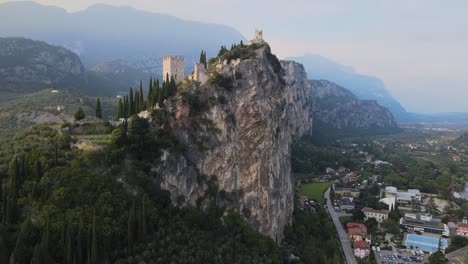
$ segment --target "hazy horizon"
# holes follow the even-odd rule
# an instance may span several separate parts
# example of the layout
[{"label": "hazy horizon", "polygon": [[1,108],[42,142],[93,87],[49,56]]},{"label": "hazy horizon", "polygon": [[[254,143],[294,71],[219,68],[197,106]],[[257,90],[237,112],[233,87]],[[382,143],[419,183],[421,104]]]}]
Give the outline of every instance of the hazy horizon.
[{"label": "hazy horizon", "polygon": [[[88,0],[82,1],[60,0],[35,0],[41,4],[58,6],[72,13],[98,3],[129,6],[142,10],[172,15],[183,19],[227,25],[236,29],[247,38],[251,38],[255,28],[260,28],[264,30],[265,39],[271,44],[273,51],[283,58],[308,54],[317,54],[332,59],[338,63],[351,66],[359,73],[378,77],[383,80],[390,93],[410,112],[427,113],[452,112],[468,112],[468,105],[465,98],[468,98],[468,18],[468,3],[459,0],[446,3],[431,0],[427,1],[418,0],[409,2],[401,0],[389,2],[365,0],[358,4],[344,1],[330,1],[324,2],[303,0],[292,2],[275,1],[215,0],[199,0],[196,5],[181,0],[165,1],[136,0],[132,1]],[[0,0],[0,4],[12,1]]]}]

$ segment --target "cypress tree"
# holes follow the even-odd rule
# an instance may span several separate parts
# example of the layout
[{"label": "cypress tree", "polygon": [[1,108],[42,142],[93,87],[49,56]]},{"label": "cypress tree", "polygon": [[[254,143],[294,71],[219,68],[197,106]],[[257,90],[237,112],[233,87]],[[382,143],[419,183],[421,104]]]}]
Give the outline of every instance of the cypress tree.
[{"label": "cypress tree", "polygon": [[56,167],[58,164],[58,144],[56,139],[55,142],[55,146],[54,159],[54,163]]},{"label": "cypress tree", "polygon": [[132,253],[134,245],[135,239],[135,202],[133,202],[132,206],[129,211],[128,224],[127,236],[128,240],[128,254],[130,255]]},{"label": "cypress tree", "polygon": [[160,88],[159,81],[158,79],[155,81],[154,88],[155,93],[154,102],[159,104],[160,96]]},{"label": "cypress tree", "polygon": [[142,88],[142,81],[140,81],[139,96],[139,100],[140,108],[138,109],[138,113],[139,112],[143,111],[145,107],[144,108],[145,104],[144,95]]},{"label": "cypress tree", "polygon": [[170,82],[170,78],[168,72],[166,75],[166,80],[163,85],[164,95],[164,99],[167,99],[169,95],[169,89],[168,89],[169,87],[168,86]]},{"label": "cypress tree", "polygon": [[129,117],[131,113],[129,112],[131,112],[130,107],[129,98],[130,97],[126,96],[123,98],[125,99],[124,102],[124,118],[128,118]]},{"label": "cypress tree", "polygon": [[69,221],[66,233],[66,253],[66,257],[67,263],[72,263],[74,254],[72,243],[73,243],[73,229],[71,221],[70,223]]},{"label": "cypress tree", "polygon": [[34,168],[35,166],[35,175],[37,179],[40,179],[42,176],[42,167],[39,157],[37,157],[35,161]]},{"label": "cypress tree", "polygon": [[91,264],[97,264],[98,262],[98,253],[97,242],[96,223],[96,216],[94,212],[93,219],[92,232],[91,251]]},{"label": "cypress tree", "polygon": [[102,118],[102,114],[101,107],[100,99],[98,98],[97,97],[96,104],[96,117],[98,118]]},{"label": "cypress tree", "polygon": [[9,170],[9,179],[10,183],[9,190],[10,194],[8,195],[10,196],[9,199],[14,199],[16,196],[17,192],[18,180],[20,171],[18,158],[19,157],[15,156],[10,163]]},{"label": "cypress tree", "polygon": [[202,64],[204,63],[204,52],[202,49],[200,56],[199,63]]},{"label": "cypress tree", "polygon": [[81,218],[80,217],[79,226],[77,240],[76,259],[76,263],[79,264],[83,264],[83,219]]},{"label": "cypress tree", "polygon": [[144,241],[147,234],[147,223],[146,214],[145,201],[145,197],[143,197],[142,202],[142,209],[140,219],[140,226],[139,224],[140,235],[139,235],[141,240]]},{"label": "cypress tree", "polygon": [[116,114],[117,119],[123,118],[123,114],[122,116],[123,110],[123,106],[122,101],[120,98],[118,103],[117,110],[117,116]]},{"label": "cypress tree", "polygon": [[29,217],[27,217],[21,226],[16,243],[15,249],[14,250],[15,262],[18,263],[27,263],[29,262],[32,255],[31,248],[29,248],[30,237],[32,234],[31,221]]},{"label": "cypress tree", "polygon": [[135,114],[139,113],[140,107],[140,98],[139,93],[137,90],[135,93]]},{"label": "cypress tree", "polygon": [[169,87],[169,95],[172,96],[176,94],[177,89],[177,85],[173,76],[172,76],[170,80]]},{"label": "cypress tree", "polygon": [[42,252],[41,246],[40,244],[36,244],[34,248],[33,255],[31,260],[31,264],[41,264],[43,263],[42,258],[41,250]]},{"label": "cypress tree", "polygon": [[128,115],[129,117],[133,115],[134,113],[135,115],[135,103],[133,94],[133,90],[134,89],[130,88],[129,97],[129,115]]},{"label": "cypress tree", "polygon": [[41,243],[44,250],[48,251],[49,245],[49,224],[50,226],[49,216],[47,215],[45,230],[44,230]]},{"label": "cypress tree", "polygon": [[148,94],[147,96],[147,100],[146,100],[148,103],[147,107],[150,108],[154,105],[154,100],[153,95],[154,97],[153,86],[153,82],[152,77],[150,77],[149,86]]}]

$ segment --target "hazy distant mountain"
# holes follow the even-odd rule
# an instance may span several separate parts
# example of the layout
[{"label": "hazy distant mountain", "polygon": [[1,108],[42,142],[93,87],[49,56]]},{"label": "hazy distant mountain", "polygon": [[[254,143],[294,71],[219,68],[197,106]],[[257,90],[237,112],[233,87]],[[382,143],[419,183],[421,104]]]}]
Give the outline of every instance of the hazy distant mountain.
[{"label": "hazy distant mountain", "polygon": [[301,57],[287,58],[303,64],[307,72],[309,79],[316,80],[328,80],[348,89],[360,99],[369,100],[376,100],[379,104],[388,108],[399,121],[403,121],[408,120],[409,116],[405,109],[400,104],[397,100],[392,97],[381,80],[375,77],[363,75],[356,72],[352,67],[341,65],[329,59],[323,57],[319,55],[308,54]]},{"label": "hazy distant mountain", "polygon": [[172,16],[141,11],[128,7],[117,7],[105,5],[96,5],[75,13],[69,13],[60,8],[40,5],[33,2],[13,2],[0,5],[0,36],[17,36],[26,37],[64,46],[79,54],[85,65],[90,66],[103,62],[121,59],[137,63],[151,59],[156,61],[166,54],[185,55],[187,67],[197,60],[201,50],[206,50],[209,55],[215,55],[219,49],[221,45],[231,45],[245,39],[239,32],[232,28],[227,26],[183,20]]},{"label": "hazy distant mountain", "polygon": [[81,89],[87,82],[85,69],[79,57],[74,53],[62,47],[53,46],[41,41],[36,41],[23,38],[0,38],[0,88],[1,100],[5,100],[20,94],[33,92],[47,88],[62,89],[60,88],[75,89]]}]

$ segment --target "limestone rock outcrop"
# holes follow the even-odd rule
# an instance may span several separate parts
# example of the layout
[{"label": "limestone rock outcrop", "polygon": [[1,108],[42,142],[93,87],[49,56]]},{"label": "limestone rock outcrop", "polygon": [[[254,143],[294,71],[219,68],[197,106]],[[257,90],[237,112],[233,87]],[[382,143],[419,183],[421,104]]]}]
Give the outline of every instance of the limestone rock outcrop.
[{"label": "limestone rock outcrop", "polygon": [[[209,82],[196,89],[191,96],[196,97],[205,108],[197,117],[184,117],[182,109],[189,103],[179,102],[174,108],[178,109],[173,125],[179,140],[189,147],[184,157],[170,158],[164,155],[165,160],[171,160],[171,169],[165,168],[160,185],[164,189],[170,190],[173,201],[183,198],[187,202],[195,205],[205,194],[209,188],[206,184],[200,184],[200,175],[214,181],[223,195],[216,198],[217,204],[234,208],[239,212],[251,212],[243,216],[258,231],[275,239],[281,240],[285,225],[290,222],[293,210],[293,177],[291,172],[290,157],[292,137],[310,133],[312,128],[312,117],[308,100],[310,89],[304,69],[301,65],[293,62],[280,62],[271,54],[268,45],[256,50],[255,58],[245,60],[235,67],[223,71],[222,75],[231,82],[232,87],[225,87]],[[183,126],[187,118],[191,119],[191,127],[196,125],[198,129]],[[161,171],[163,167],[155,169]]]}]

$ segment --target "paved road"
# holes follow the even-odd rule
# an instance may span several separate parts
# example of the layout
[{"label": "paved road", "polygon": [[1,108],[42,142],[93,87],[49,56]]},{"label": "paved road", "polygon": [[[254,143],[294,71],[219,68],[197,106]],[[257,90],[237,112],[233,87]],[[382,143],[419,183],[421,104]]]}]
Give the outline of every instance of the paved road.
[{"label": "paved road", "polygon": [[355,259],[354,253],[351,247],[351,245],[348,239],[348,236],[346,232],[342,226],[339,220],[339,218],[336,212],[335,211],[330,198],[330,188],[325,192],[324,197],[327,201],[327,208],[330,215],[332,219],[336,229],[339,236],[340,242],[346,259],[346,263],[349,264],[357,264],[356,257]]}]

